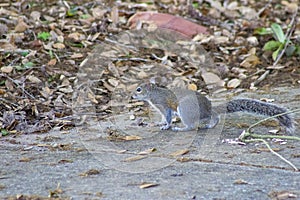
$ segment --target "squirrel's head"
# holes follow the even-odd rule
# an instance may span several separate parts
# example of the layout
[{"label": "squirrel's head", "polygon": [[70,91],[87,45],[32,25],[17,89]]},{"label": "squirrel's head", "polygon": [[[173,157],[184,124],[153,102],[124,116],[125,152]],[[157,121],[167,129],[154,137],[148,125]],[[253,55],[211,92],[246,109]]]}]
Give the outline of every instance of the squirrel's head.
[{"label": "squirrel's head", "polygon": [[155,86],[154,84],[150,83],[143,83],[138,86],[137,87],[134,92],[132,96],[133,99],[144,100],[148,100],[149,98],[149,93]]}]

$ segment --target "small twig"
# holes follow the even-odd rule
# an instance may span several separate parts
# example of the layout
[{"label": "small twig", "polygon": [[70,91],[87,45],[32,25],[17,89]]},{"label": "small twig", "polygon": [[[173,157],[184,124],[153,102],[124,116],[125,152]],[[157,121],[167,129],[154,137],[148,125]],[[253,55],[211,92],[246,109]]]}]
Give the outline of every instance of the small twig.
[{"label": "small twig", "polygon": [[248,137],[251,136],[252,138],[263,139],[272,139],[270,138],[275,139],[275,138],[278,139],[283,139],[292,140],[296,140],[300,141],[300,138],[295,136],[291,136],[275,135],[268,135],[270,134],[264,135],[250,133],[249,135],[244,135]]},{"label": "small twig", "polygon": [[133,58],[120,58],[112,59],[112,61],[138,61],[145,62],[149,62],[149,60],[141,58],[135,57],[137,58],[131,57]]},{"label": "small twig", "polygon": [[270,70],[266,70],[258,79],[251,83],[251,86],[254,87],[255,86],[264,80],[270,72]]},{"label": "small twig", "polygon": [[292,163],[279,154],[273,150],[267,142],[263,139],[247,139],[249,140],[245,140],[243,141],[248,143],[251,142],[263,142],[269,150],[272,153],[277,156],[292,167],[295,171],[298,171],[298,168]]},{"label": "small twig", "polygon": [[59,63],[61,63],[61,61],[58,55],[54,52],[53,53]]},{"label": "small twig", "polygon": [[[274,151],[270,146],[264,139],[269,139],[276,138],[292,140],[296,140],[300,141],[300,138],[295,136],[287,136],[269,135],[263,135],[255,134],[251,133],[251,129],[261,123],[270,119],[274,118],[287,114],[291,113],[300,112],[300,109],[296,109],[291,111],[286,112],[276,115],[263,119],[252,125],[245,131],[239,136],[239,140],[246,143],[253,142],[258,142],[256,141],[262,142],[265,144],[270,151],[272,153],[277,156],[292,167],[297,171],[298,171],[298,168],[293,164],[282,156]],[[251,139],[246,139],[249,138]]]},{"label": "small twig", "polygon": [[261,14],[262,13],[266,10],[266,9],[272,2],[272,0],[269,0],[265,5],[265,6],[258,11],[257,16],[258,18]]},{"label": "small twig", "polygon": [[23,91],[23,93],[24,93],[30,97],[30,98],[35,99],[35,97],[25,90],[23,86],[21,87],[17,81],[6,75],[2,74],[0,74],[0,76],[4,77],[12,81],[17,87]]},{"label": "small twig", "polygon": [[32,51],[28,49],[20,49],[10,50],[0,49],[0,52],[2,52],[6,54],[8,53],[12,54],[10,53],[23,54],[28,54]]},{"label": "small twig", "polygon": [[18,105],[14,103],[3,98],[0,98],[0,103],[2,101],[8,104],[10,104],[16,107],[18,107]]},{"label": "small twig", "polygon": [[290,23],[290,24],[287,26],[291,28],[286,32],[285,36],[286,38],[286,40],[284,48],[277,57],[274,63],[273,62],[273,67],[277,65],[279,61],[285,52],[287,47],[289,44],[290,39],[293,32],[295,28],[295,24],[296,18],[298,12],[298,8],[297,11],[294,13]]}]

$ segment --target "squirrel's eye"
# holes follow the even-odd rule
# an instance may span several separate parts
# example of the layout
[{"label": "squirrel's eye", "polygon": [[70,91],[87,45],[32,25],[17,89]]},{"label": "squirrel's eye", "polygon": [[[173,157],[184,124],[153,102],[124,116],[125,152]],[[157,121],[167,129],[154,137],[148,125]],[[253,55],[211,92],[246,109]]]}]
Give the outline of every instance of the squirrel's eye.
[{"label": "squirrel's eye", "polygon": [[140,93],[142,90],[139,86],[136,90],[136,92]]}]

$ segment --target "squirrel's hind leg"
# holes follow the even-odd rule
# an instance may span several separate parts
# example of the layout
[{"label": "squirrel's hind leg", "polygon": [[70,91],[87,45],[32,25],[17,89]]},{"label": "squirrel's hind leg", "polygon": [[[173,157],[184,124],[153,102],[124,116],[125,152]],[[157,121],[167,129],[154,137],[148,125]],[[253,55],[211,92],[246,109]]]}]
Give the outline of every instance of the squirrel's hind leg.
[{"label": "squirrel's hind leg", "polygon": [[[184,127],[172,127],[172,130],[175,131],[186,131],[195,130],[196,128],[196,123],[199,119],[200,118],[200,114],[197,108],[197,106],[195,110],[193,104],[185,103],[185,101],[181,101],[183,102],[180,102],[180,106],[178,106],[177,111],[177,115],[180,117],[181,121],[184,125]],[[188,101],[188,99],[184,99],[187,101]]]},{"label": "squirrel's hind leg", "polygon": [[210,129],[213,128],[219,123],[220,119],[219,115],[214,111],[212,111],[212,115],[209,121],[205,126],[204,128],[206,129]]}]

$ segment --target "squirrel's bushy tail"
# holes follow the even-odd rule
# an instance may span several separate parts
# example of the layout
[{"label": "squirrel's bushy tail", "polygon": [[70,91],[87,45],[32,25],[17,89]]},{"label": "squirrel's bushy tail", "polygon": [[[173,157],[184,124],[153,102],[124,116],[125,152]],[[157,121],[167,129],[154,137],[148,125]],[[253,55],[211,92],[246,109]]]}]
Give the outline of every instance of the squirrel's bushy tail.
[{"label": "squirrel's bushy tail", "polygon": [[[282,107],[273,104],[251,99],[235,99],[237,100],[232,100],[227,103],[227,112],[231,113],[234,112],[238,112],[240,111],[252,113],[259,114],[259,115],[272,116],[287,112],[288,110]],[[287,114],[280,116],[276,117],[279,122],[281,126],[285,127],[286,131],[290,133],[294,132],[294,123],[293,118],[288,114]]]}]

